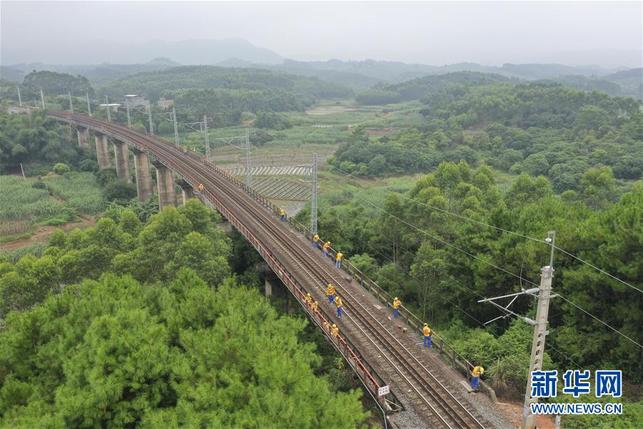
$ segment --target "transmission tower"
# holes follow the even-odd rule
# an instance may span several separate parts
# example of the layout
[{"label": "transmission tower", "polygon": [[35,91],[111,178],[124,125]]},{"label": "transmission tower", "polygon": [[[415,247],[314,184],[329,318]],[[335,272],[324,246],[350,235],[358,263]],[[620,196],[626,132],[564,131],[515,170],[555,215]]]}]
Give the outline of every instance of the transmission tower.
[{"label": "transmission tower", "polygon": [[150,101],[147,106],[148,119],[149,125],[149,131],[150,135],[154,135],[153,122],[152,118],[151,101]]},{"label": "transmission tower", "polygon": [[313,155],[312,168],[312,181],[311,204],[311,234],[316,234],[317,232],[318,215],[317,186],[317,174],[318,156],[315,152]]},{"label": "transmission tower", "polygon": [[[522,424],[520,429],[535,429],[535,424],[534,417],[531,413],[531,404],[537,402],[538,398],[532,397],[531,392],[531,374],[535,371],[541,371],[545,349],[545,342],[548,331],[548,315],[550,299],[555,296],[551,294],[554,269],[553,263],[555,244],[555,231],[549,231],[545,242],[551,246],[549,265],[541,268],[541,279],[539,287],[526,290],[517,293],[491,298],[481,299],[477,302],[487,302],[499,308],[506,314],[489,321],[485,325],[495,320],[503,318],[511,315],[524,321],[529,324],[534,326],[530,363],[524,403]],[[538,294],[536,321],[522,316],[508,309],[520,295],[528,295],[535,296],[537,292]],[[494,301],[510,297],[514,297],[508,305],[502,306]]]},{"label": "transmission tower", "polygon": [[86,94],[86,99],[88,114],[91,118],[92,114],[91,107],[89,96],[87,92]]},{"label": "transmission tower", "polygon": [[174,105],[172,108],[173,120],[174,128],[175,144],[178,148],[179,144],[179,138],[178,129],[176,113]]},{"label": "transmission tower", "polygon": [[251,186],[251,169],[250,148],[249,131],[246,127],[245,142],[246,153],[245,172],[245,183],[248,188],[252,187]]},{"label": "transmission tower", "polygon": [[209,137],[208,128],[207,117],[205,114],[203,117],[203,129],[205,145],[205,150],[206,158],[209,162],[210,160],[210,152]]},{"label": "transmission tower", "polygon": [[545,350],[545,342],[548,331],[548,314],[551,295],[553,276],[554,272],[553,263],[555,243],[555,231],[549,231],[546,241],[551,247],[550,258],[550,262],[548,266],[542,267],[541,272],[541,280],[539,288],[536,321],[533,335],[530,365],[524,403],[522,429],[535,429],[534,417],[530,407],[532,403],[536,403],[538,399],[531,396],[531,375],[534,371],[538,371],[542,370],[543,357]]}]

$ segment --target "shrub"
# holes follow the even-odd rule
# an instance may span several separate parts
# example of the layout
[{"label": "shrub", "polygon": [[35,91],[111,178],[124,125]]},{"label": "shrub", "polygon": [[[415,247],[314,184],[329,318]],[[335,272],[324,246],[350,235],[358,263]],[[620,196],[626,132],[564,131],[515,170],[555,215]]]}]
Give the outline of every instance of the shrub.
[{"label": "shrub", "polygon": [[62,163],[58,163],[54,165],[53,169],[54,173],[59,174],[57,175],[62,175],[66,173],[71,171],[70,167],[66,164]]}]

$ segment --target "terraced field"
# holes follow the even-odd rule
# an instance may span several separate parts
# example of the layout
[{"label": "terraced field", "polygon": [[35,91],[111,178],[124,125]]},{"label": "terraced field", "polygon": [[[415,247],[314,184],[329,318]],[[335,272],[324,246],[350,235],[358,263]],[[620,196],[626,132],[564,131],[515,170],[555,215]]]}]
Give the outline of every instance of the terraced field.
[{"label": "terraced field", "polygon": [[[310,165],[290,166],[276,167],[263,165],[265,166],[256,166],[251,168],[250,173],[251,176],[295,176],[310,177],[312,174],[312,168]],[[245,176],[247,170],[242,166],[237,166],[232,168],[225,168],[232,174],[238,176]]]},{"label": "terraced field", "polygon": [[311,182],[291,177],[276,176],[259,176],[253,177],[251,185],[253,189],[257,190],[261,195],[272,200],[289,201],[306,201],[310,199],[311,195]]}]

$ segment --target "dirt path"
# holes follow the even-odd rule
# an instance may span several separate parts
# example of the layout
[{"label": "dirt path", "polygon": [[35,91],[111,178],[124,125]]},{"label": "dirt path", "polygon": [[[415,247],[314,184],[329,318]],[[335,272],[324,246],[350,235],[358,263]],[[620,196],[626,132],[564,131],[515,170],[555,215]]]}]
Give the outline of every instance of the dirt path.
[{"label": "dirt path", "polygon": [[79,215],[80,220],[72,222],[59,226],[39,226],[35,233],[28,237],[5,243],[0,243],[0,250],[13,250],[33,245],[39,243],[46,242],[51,234],[57,230],[61,229],[67,231],[77,228],[83,229],[95,225],[96,222],[94,218],[84,215]]},{"label": "dirt path", "polygon": [[[503,414],[516,428],[520,427],[522,420],[522,416],[523,404],[515,402],[499,402],[495,405]],[[536,418],[536,425],[538,429],[555,429],[555,420],[554,416],[546,415],[538,415]]]}]

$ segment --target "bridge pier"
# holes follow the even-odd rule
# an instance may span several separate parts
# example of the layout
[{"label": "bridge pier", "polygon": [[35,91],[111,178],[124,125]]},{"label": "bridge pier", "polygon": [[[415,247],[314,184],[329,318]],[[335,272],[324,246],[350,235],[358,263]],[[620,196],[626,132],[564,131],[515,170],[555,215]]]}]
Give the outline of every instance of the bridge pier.
[{"label": "bridge pier", "polygon": [[97,158],[98,165],[101,170],[105,169],[110,168],[110,161],[108,149],[108,136],[101,134],[96,134],[95,139]]},{"label": "bridge pier", "polygon": [[85,147],[89,146],[89,140],[90,136],[89,129],[84,127],[77,127],[77,131],[78,143],[80,147]]},{"label": "bridge pier", "polygon": [[129,156],[128,147],[126,143],[115,140],[113,144],[114,148],[117,177],[121,180],[126,182],[130,182],[129,167]]},{"label": "bridge pier", "polygon": [[194,191],[191,185],[183,179],[181,179],[177,181],[178,185],[181,187],[182,191],[182,204],[185,205],[188,199],[194,198]]},{"label": "bridge pier", "polygon": [[153,189],[149,159],[147,153],[135,148],[133,150],[134,154],[137,195],[139,201],[146,201],[152,197],[153,193]]},{"label": "bridge pier", "polygon": [[156,170],[157,184],[159,199],[159,209],[161,210],[166,206],[174,206],[176,203],[175,188],[173,176],[173,172],[160,162],[156,161],[153,163]]}]

